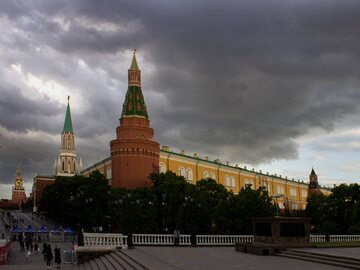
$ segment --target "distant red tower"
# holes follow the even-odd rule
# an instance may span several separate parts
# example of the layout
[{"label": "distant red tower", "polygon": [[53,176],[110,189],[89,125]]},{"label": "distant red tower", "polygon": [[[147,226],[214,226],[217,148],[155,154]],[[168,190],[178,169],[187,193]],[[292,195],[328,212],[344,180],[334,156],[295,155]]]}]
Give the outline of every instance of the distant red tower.
[{"label": "distant red tower", "polygon": [[319,186],[317,174],[315,172],[313,168],[312,168],[311,172],[309,176],[309,183],[308,194],[309,196],[313,194],[319,194],[321,193],[320,186]]},{"label": "distant red tower", "polygon": [[25,201],[26,197],[25,190],[23,186],[23,179],[21,170],[20,166],[20,162],[18,162],[16,170],[15,179],[15,184],[13,188],[12,189],[12,202],[19,206],[21,205],[21,203]]},{"label": "distant red tower", "polygon": [[150,127],[150,123],[147,112],[146,107],[141,89],[141,73],[136,60],[135,50],[132,61],[128,74],[128,88],[123,106],[122,114],[120,120],[120,125],[116,128],[117,138],[110,142],[112,170],[112,187],[116,188],[120,187],[129,188],[145,187],[150,185],[149,176],[152,171],[159,166],[159,158],[160,148],[159,144],[153,140],[154,134],[154,130]]}]

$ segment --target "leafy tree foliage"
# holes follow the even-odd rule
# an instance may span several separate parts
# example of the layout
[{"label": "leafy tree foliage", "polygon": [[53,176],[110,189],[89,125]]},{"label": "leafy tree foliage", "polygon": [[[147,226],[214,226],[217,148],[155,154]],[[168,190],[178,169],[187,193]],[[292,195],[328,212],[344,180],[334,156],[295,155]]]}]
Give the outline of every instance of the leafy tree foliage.
[{"label": "leafy tree foliage", "polygon": [[88,178],[82,176],[66,177],[58,177],[53,185],[47,187],[43,194],[42,205],[45,206],[52,218],[65,225],[69,224],[75,226],[79,224],[88,230],[95,226],[101,226],[106,230],[125,233],[172,233],[174,228],[178,228],[182,233],[197,234],[247,234],[252,232],[252,218],[260,216],[273,216],[275,211],[267,192],[263,189],[253,190],[249,187],[242,189],[237,195],[230,192],[222,185],[211,179],[202,179],[194,185],[189,183],[183,178],[171,172],[150,175],[153,184],[152,188],[140,188],[132,190],[122,189],[111,189],[108,185],[106,180],[99,172],[95,172]]},{"label": "leafy tree foliage", "polygon": [[308,202],[306,212],[308,217],[312,217],[313,231],[317,233],[342,234],[355,234],[360,233],[360,187],[357,183],[348,185],[342,184],[333,188],[331,195],[327,196],[327,197],[321,194],[314,194],[308,197]]},{"label": "leafy tree foliage", "polygon": [[41,203],[42,207],[46,209],[51,217],[63,226],[70,225],[74,227],[80,226],[87,229],[103,224],[107,210],[110,188],[105,177],[97,171],[92,173],[89,178],[77,175],[73,177],[57,177],[54,184],[46,187],[43,194]]}]

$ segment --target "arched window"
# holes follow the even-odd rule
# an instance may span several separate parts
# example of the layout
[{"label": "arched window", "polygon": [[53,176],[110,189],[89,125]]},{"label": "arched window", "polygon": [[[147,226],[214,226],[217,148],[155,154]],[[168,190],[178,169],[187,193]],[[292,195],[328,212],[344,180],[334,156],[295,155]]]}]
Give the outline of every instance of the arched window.
[{"label": "arched window", "polygon": [[209,177],[212,179],[216,180],[215,174],[212,172],[211,171]]},{"label": "arched window", "polygon": [[235,180],[234,176],[231,176],[230,179],[230,186],[234,188],[235,186]]},{"label": "arched window", "polygon": [[185,177],[185,168],[182,166],[180,166],[178,170],[179,177],[180,176],[181,176]]},{"label": "arched window", "polygon": [[228,187],[229,185],[230,187],[230,179],[228,175],[225,175],[225,178],[224,185]]},{"label": "arched window", "polygon": [[62,161],[62,171],[66,170],[65,169],[65,163],[63,159]]},{"label": "arched window", "polygon": [[186,171],[186,178],[188,181],[192,181],[193,179],[193,172],[191,168],[187,168]]},{"label": "arched window", "polygon": [[71,170],[71,162],[72,161],[68,160],[68,171],[70,174]]},{"label": "arched window", "polygon": [[164,163],[162,162],[160,162],[159,165],[159,172],[162,173],[166,173],[166,167]]},{"label": "arched window", "polygon": [[208,171],[204,171],[203,173],[203,177],[204,179],[209,178],[209,172]]}]

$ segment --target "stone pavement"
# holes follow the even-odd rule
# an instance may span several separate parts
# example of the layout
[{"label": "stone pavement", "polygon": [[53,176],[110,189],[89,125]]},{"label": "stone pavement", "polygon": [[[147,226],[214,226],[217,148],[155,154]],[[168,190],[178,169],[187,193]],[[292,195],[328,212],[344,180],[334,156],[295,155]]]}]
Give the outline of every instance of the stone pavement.
[{"label": "stone pavement", "polygon": [[[41,249],[39,253],[33,252],[29,259],[29,263],[26,263],[25,252],[20,252],[20,247],[18,242],[12,242],[12,253],[8,264],[0,266],[0,270],[32,270],[47,269],[46,263],[41,253],[42,247],[42,242],[40,245],[40,249]],[[71,249],[71,243],[59,243],[51,242],[52,251],[57,244],[60,248],[63,255],[64,250]],[[62,264],[60,269],[75,269],[75,265],[69,264]],[[56,269],[56,266],[53,260],[52,269]]]},{"label": "stone pavement", "polygon": [[[235,247],[136,247],[136,249],[124,251],[130,256],[139,261],[144,265],[153,270],[157,269],[180,270],[195,270],[204,269],[208,270],[217,269],[225,270],[240,269],[257,269],[296,270],[323,270],[344,269],[344,268],[297,260],[275,256],[260,256],[235,252]],[[356,252],[360,252],[359,248]]]},{"label": "stone pavement", "polygon": [[[134,249],[124,250],[125,253],[137,260],[147,267],[152,270],[198,270],[203,269],[210,270],[214,269],[218,270],[247,269],[251,270],[262,269],[291,270],[326,270],[345,269],[338,267],[314,263],[275,256],[260,256],[235,252],[234,247],[137,247]],[[21,252],[18,244],[16,241],[12,246],[13,253],[8,265],[0,266],[0,270],[32,270],[47,269],[46,264],[41,254],[32,254],[27,265],[25,261],[25,253]],[[302,249],[303,251],[307,250],[314,252],[337,255],[338,256],[346,256],[356,258],[360,258],[360,248],[342,248],[340,249]],[[53,249],[56,244],[60,246],[62,252],[67,249],[71,249],[71,243],[55,243],[51,243]],[[68,264],[62,264],[60,269],[78,269],[76,265]],[[52,265],[52,269],[55,269],[55,265]]]}]

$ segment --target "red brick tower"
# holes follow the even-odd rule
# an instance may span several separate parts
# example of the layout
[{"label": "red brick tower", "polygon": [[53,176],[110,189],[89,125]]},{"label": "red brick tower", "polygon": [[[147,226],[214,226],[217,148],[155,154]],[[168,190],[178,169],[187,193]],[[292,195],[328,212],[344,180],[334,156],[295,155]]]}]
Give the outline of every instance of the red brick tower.
[{"label": "red brick tower", "polygon": [[150,186],[149,174],[153,172],[153,168],[159,166],[159,156],[160,148],[159,144],[153,140],[154,134],[154,130],[150,127],[150,123],[147,112],[146,107],[141,89],[141,73],[136,60],[135,50],[132,61],[128,74],[128,88],[123,106],[122,114],[120,120],[120,125],[116,128],[117,138],[110,142],[112,169],[112,188],[122,187],[127,188],[133,188]]},{"label": "red brick tower", "polygon": [[315,172],[313,168],[312,168],[311,172],[309,176],[309,183],[308,194],[309,196],[313,194],[319,194],[321,193],[320,186],[319,186],[317,174]]},{"label": "red brick tower", "polygon": [[23,181],[22,174],[20,166],[20,162],[18,162],[16,170],[15,179],[15,185],[12,189],[12,202],[20,206],[21,204],[26,198],[25,190],[23,186]]}]

